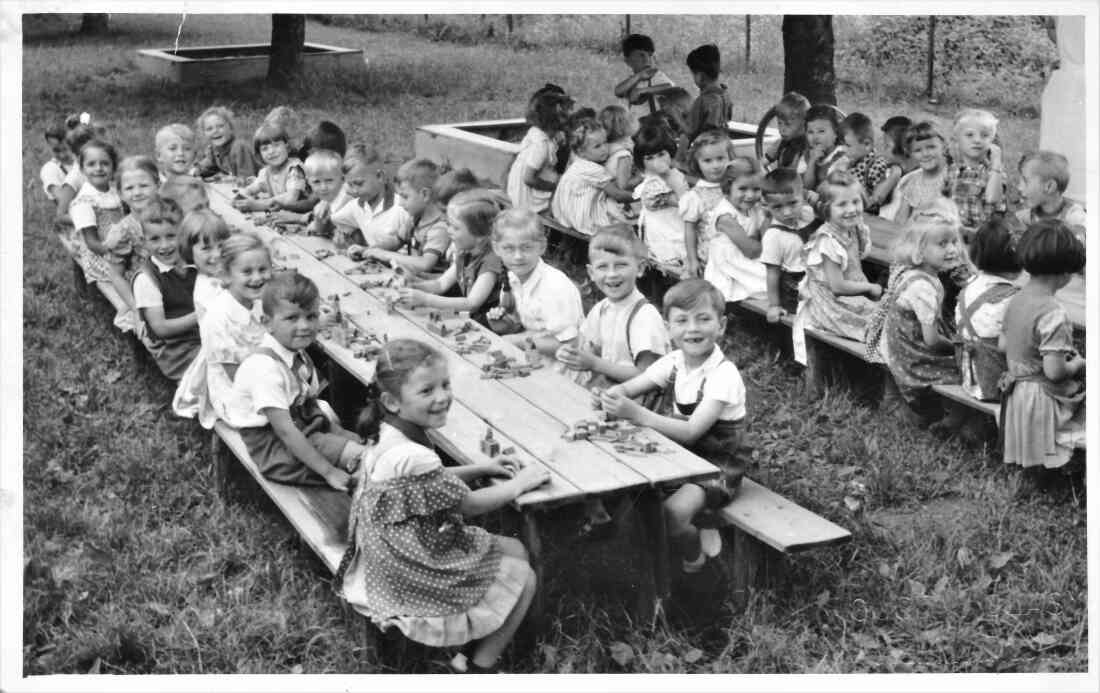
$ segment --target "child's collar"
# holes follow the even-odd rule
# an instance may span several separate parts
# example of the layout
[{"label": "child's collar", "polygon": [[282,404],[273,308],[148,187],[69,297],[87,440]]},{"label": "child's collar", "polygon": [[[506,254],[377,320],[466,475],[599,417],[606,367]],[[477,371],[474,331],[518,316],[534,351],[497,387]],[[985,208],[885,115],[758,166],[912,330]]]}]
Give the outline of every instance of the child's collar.
[{"label": "child's collar", "polygon": [[415,219],[415,225],[420,226],[430,223],[434,223],[438,219],[442,217],[442,211],[435,202],[431,202],[422,212],[420,216]]},{"label": "child's collar", "polygon": [[1059,199],[1057,209],[1051,212],[1047,212],[1043,202],[1031,209],[1034,218],[1042,219],[1047,218],[1058,218],[1065,210],[1069,203],[1063,194]]},{"label": "child's collar", "polygon": [[425,429],[418,425],[403,419],[396,415],[387,411],[383,417],[383,421],[396,429],[409,440],[428,448],[434,450],[434,445],[429,438]]}]

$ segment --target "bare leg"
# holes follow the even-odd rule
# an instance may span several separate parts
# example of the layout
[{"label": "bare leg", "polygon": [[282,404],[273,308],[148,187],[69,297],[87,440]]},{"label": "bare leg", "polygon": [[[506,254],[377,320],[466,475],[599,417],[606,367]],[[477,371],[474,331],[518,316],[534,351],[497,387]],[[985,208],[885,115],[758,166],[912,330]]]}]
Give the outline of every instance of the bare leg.
[{"label": "bare leg", "polygon": [[[510,643],[523,620],[533,600],[537,587],[537,583],[534,572],[530,570],[520,596],[513,609],[499,629],[482,639],[476,647],[472,660],[474,665],[483,668],[492,667],[498,660],[506,646]],[[521,543],[513,539],[508,539],[507,542],[517,544],[504,549],[505,541],[500,542],[505,555],[514,556],[511,552],[517,549],[527,554]]]},{"label": "bare leg", "polygon": [[690,561],[698,559],[701,551],[698,529],[690,521],[705,506],[705,494],[702,488],[693,484],[685,484],[666,500],[664,505],[669,537],[679,549],[684,559]]}]

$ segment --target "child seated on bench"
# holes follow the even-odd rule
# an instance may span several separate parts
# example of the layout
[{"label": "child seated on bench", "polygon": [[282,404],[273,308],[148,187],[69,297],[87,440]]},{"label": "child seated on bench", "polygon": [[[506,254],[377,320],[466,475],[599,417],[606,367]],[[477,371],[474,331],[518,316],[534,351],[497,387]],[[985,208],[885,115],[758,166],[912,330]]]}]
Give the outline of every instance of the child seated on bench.
[{"label": "child seated on bench", "polygon": [[238,428],[254,462],[265,477],[279,483],[316,486],[327,485],[338,490],[348,490],[351,478],[368,448],[359,436],[328,420],[318,405],[319,383],[316,368],[305,349],[315,342],[319,326],[319,292],[313,281],[295,272],[282,272],[266,283],[262,291],[263,323],[266,330],[257,347],[241,364],[234,378],[235,401],[230,408],[229,423]]},{"label": "child seated on bench", "polygon": [[1001,334],[1006,310],[1010,300],[1020,289],[1014,282],[1019,277],[1022,267],[1016,251],[1016,241],[1004,220],[995,218],[980,226],[969,246],[970,256],[978,271],[974,279],[964,286],[959,294],[956,306],[956,322],[960,344],[956,345],[956,357],[964,388],[970,396],[982,401],[1000,401],[999,381],[1006,368],[1005,355],[998,347],[998,340]]},{"label": "child seated on bench", "polygon": [[1085,210],[1078,204],[1066,198],[1064,194],[1070,180],[1066,156],[1050,151],[1039,151],[1023,155],[1019,164],[1020,179],[1018,185],[1023,207],[1016,211],[1016,217],[1023,228],[1041,220],[1053,218],[1063,221],[1075,234],[1080,241],[1087,246],[1085,234],[1087,219]]},{"label": "child seated on bench", "polygon": [[185,263],[196,267],[197,273],[193,295],[194,307],[198,320],[202,320],[208,305],[213,302],[215,296],[225,290],[221,277],[222,273],[220,252],[222,242],[230,237],[230,230],[222,218],[209,209],[197,209],[186,215],[180,225],[179,244],[181,257]]},{"label": "child seated on bench", "polygon": [[886,158],[876,153],[874,149],[874,130],[872,120],[865,113],[850,113],[841,123],[841,133],[848,158],[847,171],[861,183],[865,213],[877,214],[881,206],[890,199],[894,188],[901,177],[902,170],[900,166],[893,164]]},{"label": "child seated on bench", "polygon": [[302,164],[307,183],[317,201],[311,210],[304,212],[297,212],[286,209],[276,211],[272,216],[272,222],[277,225],[284,224],[302,224],[309,235],[332,237],[338,249],[346,248],[349,244],[342,234],[337,235],[332,221],[332,215],[335,210],[334,205],[344,186],[343,161],[340,154],[331,150],[314,148]]},{"label": "child seated on bench", "polygon": [[684,174],[673,165],[676,158],[677,146],[670,132],[664,127],[650,125],[639,130],[633,150],[634,165],[643,171],[644,177],[634,190],[633,197],[642,204],[638,219],[640,234],[649,250],[649,254],[659,263],[683,265],[686,254],[684,238],[684,222],[679,211],[679,199],[690,190]]},{"label": "child seated on bench", "polygon": [[708,222],[713,211],[724,198],[721,187],[726,171],[734,155],[733,143],[724,129],[713,129],[702,133],[692,141],[689,156],[691,174],[698,177],[691,190],[680,197],[679,210],[684,223],[685,259],[684,278],[699,277],[708,249]]},{"label": "child seated on bench", "polygon": [[607,132],[597,120],[589,118],[581,118],[568,130],[569,145],[575,157],[559,181],[551,203],[552,216],[564,225],[586,235],[592,235],[598,228],[626,219],[621,203],[630,203],[633,199],[632,193],[619,187],[615,179],[604,166],[609,156]]},{"label": "child seated on bench", "polygon": [[[450,244],[447,221],[436,197],[435,186],[440,176],[439,167],[429,159],[420,158],[407,161],[397,170],[397,193],[404,212],[395,238],[378,239],[378,243],[362,251],[362,256],[401,266],[415,274],[437,276],[446,268],[446,257]],[[402,248],[407,249],[407,254],[397,251]]]},{"label": "child seated on bench", "polygon": [[[450,377],[444,356],[426,344],[405,338],[388,341],[377,360],[374,393],[360,419],[360,431],[375,444],[360,466],[349,518],[350,556],[335,580],[344,599],[381,629],[397,628],[408,638],[431,647],[454,647],[477,642],[450,662],[453,673],[490,673],[523,620],[538,586],[525,547],[517,539],[490,534],[482,528],[466,524],[466,519],[495,511],[550,480],[548,472],[539,466],[520,467],[512,460],[498,458],[489,463],[444,467],[427,433],[445,424],[452,401]],[[469,483],[489,477],[504,478],[502,482],[474,490]]]},{"label": "child seated on bench", "polygon": [[376,148],[360,143],[350,145],[344,158],[342,170],[349,201],[333,213],[331,218],[335,226],[334,233],[348,239],[349,257],[356,246],[383,244],[386,239],[396,240],[404,210],[395,203],[396,196],[381,155]]},{"label": "child seated on bench", "polygon": [[805,363],[804,336],[801,331],[806,326],[862,343],[868,319],[883,288],[865,277],[861,264],[871,245],[869,231],[863,220],[862,190],[860,182],[848,172],[837,171],[830,174],[819,188],[818,217],[825,221],[809,238],[803,249],[803,258],[806,274],[794,329],[795,357],[801,363]]},{"label": "child seated on bench", "polygon": [[799,287],[806,270],[802,253],[803,246],[811,229],[803,192],[801,176],[793,168],[778,168],[766,173],[762,185],[762,197],[771,217],[771,223],[762,233],[760,261],[765,265],[768,301],[767,322],[776,324],[783,315],[796,313],[799,297]]},{"label": "child seated on bench", "polygon": [[1029,467],[1041,465],[1048,468],[1062,467],[1069,461],[1074,449],[1084,443],[1086,436],[1084,390],[1085,359],[1073,347],[1072,326],[1054,294],[1085,267],[1085,249],[1066,224],[1057,220],[1044,220],[1030,226],[1021,239],[1017,253],[1030,276],[1028,283],[1011,300],[1006,310],[1000,346],[1006,353],[1007,369],[1001,413],[1004,462]]},{"label": "child seated on bench", "polygon": [[146,155],[125,157],[119,165],[117,176],[119,195],[129,213],[119,221],[109,227],[103,237],[103,245],[108,252],[106,256],[116,271],[131,282],[149,254],[144,247],[144,234],[140,214],[146,205],[158,197],[159,173],[155,162]]},{"label": "child seated on bench", "polygon": [[[556,356],[570,371],[576,381],[589,389],[596,390],[624,382],[640,374],[661,356],[669,352],[669,339],[667,329],[659,312],[638,290],[636,281],[646,256],[646,247],[629,226],[624,224],[602,228],[589,240],[587,270],[591,281],[605,297],[593,307],[581,326],[579,342],[575,345],[567,344],[558,349]],[[579,532],[582,538],[603,538],[609,533],[611,519],[601,501],[588,501],[586,505],[586,519]]]},{"label": "child seated on bench", "polygon": [[[492,251],[491,235],[494,221],[501,211],[509,206],[507,198],[499,191],[478,189],[457,193],[448,204],[446,214],[449,232],[455,249],[454,261],[439,279],[415,282],[409,287],[399,291],[400,300],[407,305],[470,312],[470,318],[481,324],[488,326],[486,314],[498,305],[505,272],[501,259]],[[461,296],[447,295],[456,285]]]},{"label": "child seated on bench", "polygon": [[132,281],[137,311],[145,328],[139,331],[139,335],[162,373],[171,380],[178,382],[199,351],[200,341],[197,317],[194,308],[193,295],[197,271],[193,266],[184,264],[179,252],[178,228],[182,215],[178,205],[171,199],[155,197],[144,205],[138,213],[148,257]]},{"label": "child seated on bench", "polygon": [[886,291],[868,322],[865,340],[869,362],[885,364],[890,372],[884,404],[901,412],[903,416],[919,426],[934,420],[933,432],[951,434],[965,423],[966,415],[961,405],[944,403],[932,396],[931,386],[935,384],[959,384],[960,376],[954,356],[953,331],[947,327],[941,315],[945,291],[939,275],[960,261],[962,255],[957,221],[944,215],[921,213],[909,224],[893,248],[894,261]]},{"label": "child seated on bench", "polygon": [[747,298],[766,295],[766,268],[759,259],[761,252],[761,233],[767,221],[767,212],[760,203],[761,180],[759,164],[753,158],[738,156],[733,158],[724,173],[721,185],[724,197],[705,218],[706,251],[703,278],[719,289],[728,304],[739,302]]},{"label": "child seated on bench", "polygon": [[307,195],[307,185],[301,160],[290,154],[289,135],[283,127],[274,123],[265,121],[255,132],[253,138],[253,150],[257,158],[264,164],[253,182],[239,190],[242,198],[233,200],[234,207],[243,211],[274,211],[292,206]]},{"label": "child seated on bench", "polygon": [[806,168],[805,155],[808,146],[806,140],[806,115],[811,107],[810,102],[802,95],[794,91],[786,93],[775,106],[768,111],[758,129],[758,137],[762,136],[765,126],[773,113],[775,118],[780,137],[778,141],[764,148],[763,168],[768,171],[778,168],[793,168],[800,176]]},{"label": "child seated on bench", "polygon": [[[746,413],[746,389],[736,365],[726,357],[716,342],[725,331],[724,297],[715,287],[702,279],[687,279],[673,286],[664,296],[664,315],[675,350],[657,360],[640,375],[604,391],[598,401],[606,413],[652,428],[718,466],[722,473],[718,480],[684,484],[664,501],[669,537],[681,551],[684,573],[699,573],[708,558],[717,556],[721,548],[720,534],[714,529],[699,530],[691,521],[703,510],[718,510],[730,502],[740,485],[751,454],[744,444]],[[666,395],[656,413],[631,399],[659,387]]]},{"label": "child seated on bench", "polygon": [[195,156],[195,137],[193,131],[184,124],[174,123],[160,129],[155,135],[155,147],[157,162],[162,174],[161,186],[159,192],[160,196],[176,201],[183,213],[189,212],[196,208],[208,206],[205,188],[201,180],[192,175]]},{"label": "child seated on bench", "polygon": [[[576,342],[584,315],[580,293],[575,284],[560,270],[544,262],[541,257],[546,249],[546,239],[539,216],[529,211],[513,209],[501,212],[494,222],[492,237],[492,248],[508,271],[507,285],[513,294],[515,306],[514,315],[502,304],[487,312],[489,327],[515,345],[532,346],[545,356],[555,356],[561,346]],[[564,372],[565,364],[556,361],[558,370]],[[512,324],[518,322],[522,330],[516,333]]]},{"label": "child seated on bench", "polygon": [[562,134],[571,100],[563,93],[541,90],[530,98],[525,119],[530,127],[520,145],[520,149],[509,170],[506,191],[515,209],[525,209],[538,213],[549,210],[553,193],[560,177],[556,169],[558,162],[558,141]]},{"label": "child seated on bench", "polygon": [[236,136],[233,112],[223,106],[210,106],[197,119],[197,129],[204,136],[205,146],[192,172],[196,177],[209,178],[216,176],[229,176],[242,184],[256,173],[255,159],[251,148],[245,139]]},{"label": "child seated on bench", "polygon": [[263,288],[271,277],[271,253],[259,236],[249,231],[232,235],[221,243],[220,257],[226,290],[213,296],[199,325],[202,348],[181,379],[173,399],[173,410],[178,416],[197,419],[204,428],[211,429],[218,418],[227,419],[227,409],[233,398],[233,378],[241,362],[256,349],[266,332],[258,314],[259,302]]}]

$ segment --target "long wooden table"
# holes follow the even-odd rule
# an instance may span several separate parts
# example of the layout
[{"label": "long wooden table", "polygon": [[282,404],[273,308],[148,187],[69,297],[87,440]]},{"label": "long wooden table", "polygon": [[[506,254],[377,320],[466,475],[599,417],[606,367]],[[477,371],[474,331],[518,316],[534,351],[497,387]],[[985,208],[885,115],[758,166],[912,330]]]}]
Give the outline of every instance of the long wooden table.
[{"label": "long wooden table", "polygon": [[[638,513],[637,545],[647,553],[652,568],[639,592],[639,613],[650,622],[660,613],[661,601],[669,590],[667,543],[661,506],[661,489],[717,476],[717,467],[648,428],[636,438],[656,443],[660,451],[643,455],[620,451],[608,442],[563,440],[562,434],[579,420],[594,418],[590,393],[547,365],[527,376],[496,380],[482,378],[482,365],[492,359],[485,353],[458,353],[455,340],[427,330],[428,310],[386,306],[388,288],[364,289],[359,285],[367,279],[383,279],[383,275],[346,274],[356,263],[338,253],[318,260],[317,251],[334,252],[328,239],[281,233],[253,223],[252,219],[232,207],[230,185],[211,185],[210,206],[234,227],[255,231],[271,245],[277,262],[302,272],[317,284],[323,296],[338,294],[344,315],[361,331],[389,339],[405,337],[433,344],[445,357],[449,366],[455,398],[445,427],[430,432],[436,445],[460,463],[486,462],[480,443],[488,427],[502,448],[512,447],[520,461],[547,469],[551,482],[518,498],[515,504],[523,518],[522,532],[536,570],[541,572],[541,547],[536,512],[587,499],[629,495]],[[320,345],[333,360],[362,383],[372,382],[375,362],[354,357],[350,350],[323,339]],[[467,341],[483,335],[498,350],[523,362],[523,352],[489,331],[480,327],[467,334]],[[453,328],[462,322],[452,318],[444,323]]]}]

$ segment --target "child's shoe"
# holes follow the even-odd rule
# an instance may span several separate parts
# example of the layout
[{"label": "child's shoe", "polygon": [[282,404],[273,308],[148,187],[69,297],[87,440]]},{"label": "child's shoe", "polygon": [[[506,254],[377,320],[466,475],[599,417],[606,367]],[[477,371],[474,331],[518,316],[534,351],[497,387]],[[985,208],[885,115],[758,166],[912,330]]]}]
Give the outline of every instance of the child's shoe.
[{"label": "child's shoe", "polygon": [[701,551],[698,557],[694,560],[682,559],[681,568],[682,572],[688,575],[695,575],[701,572],[707,561],[707,555]]},{"label": "child's shoe", "polygon": [[722,548],[722,539],[719,530],[714,528],[705,528],[699,530],[699,538],[702,554],[706,558],[713,558],[720,555]]}]

